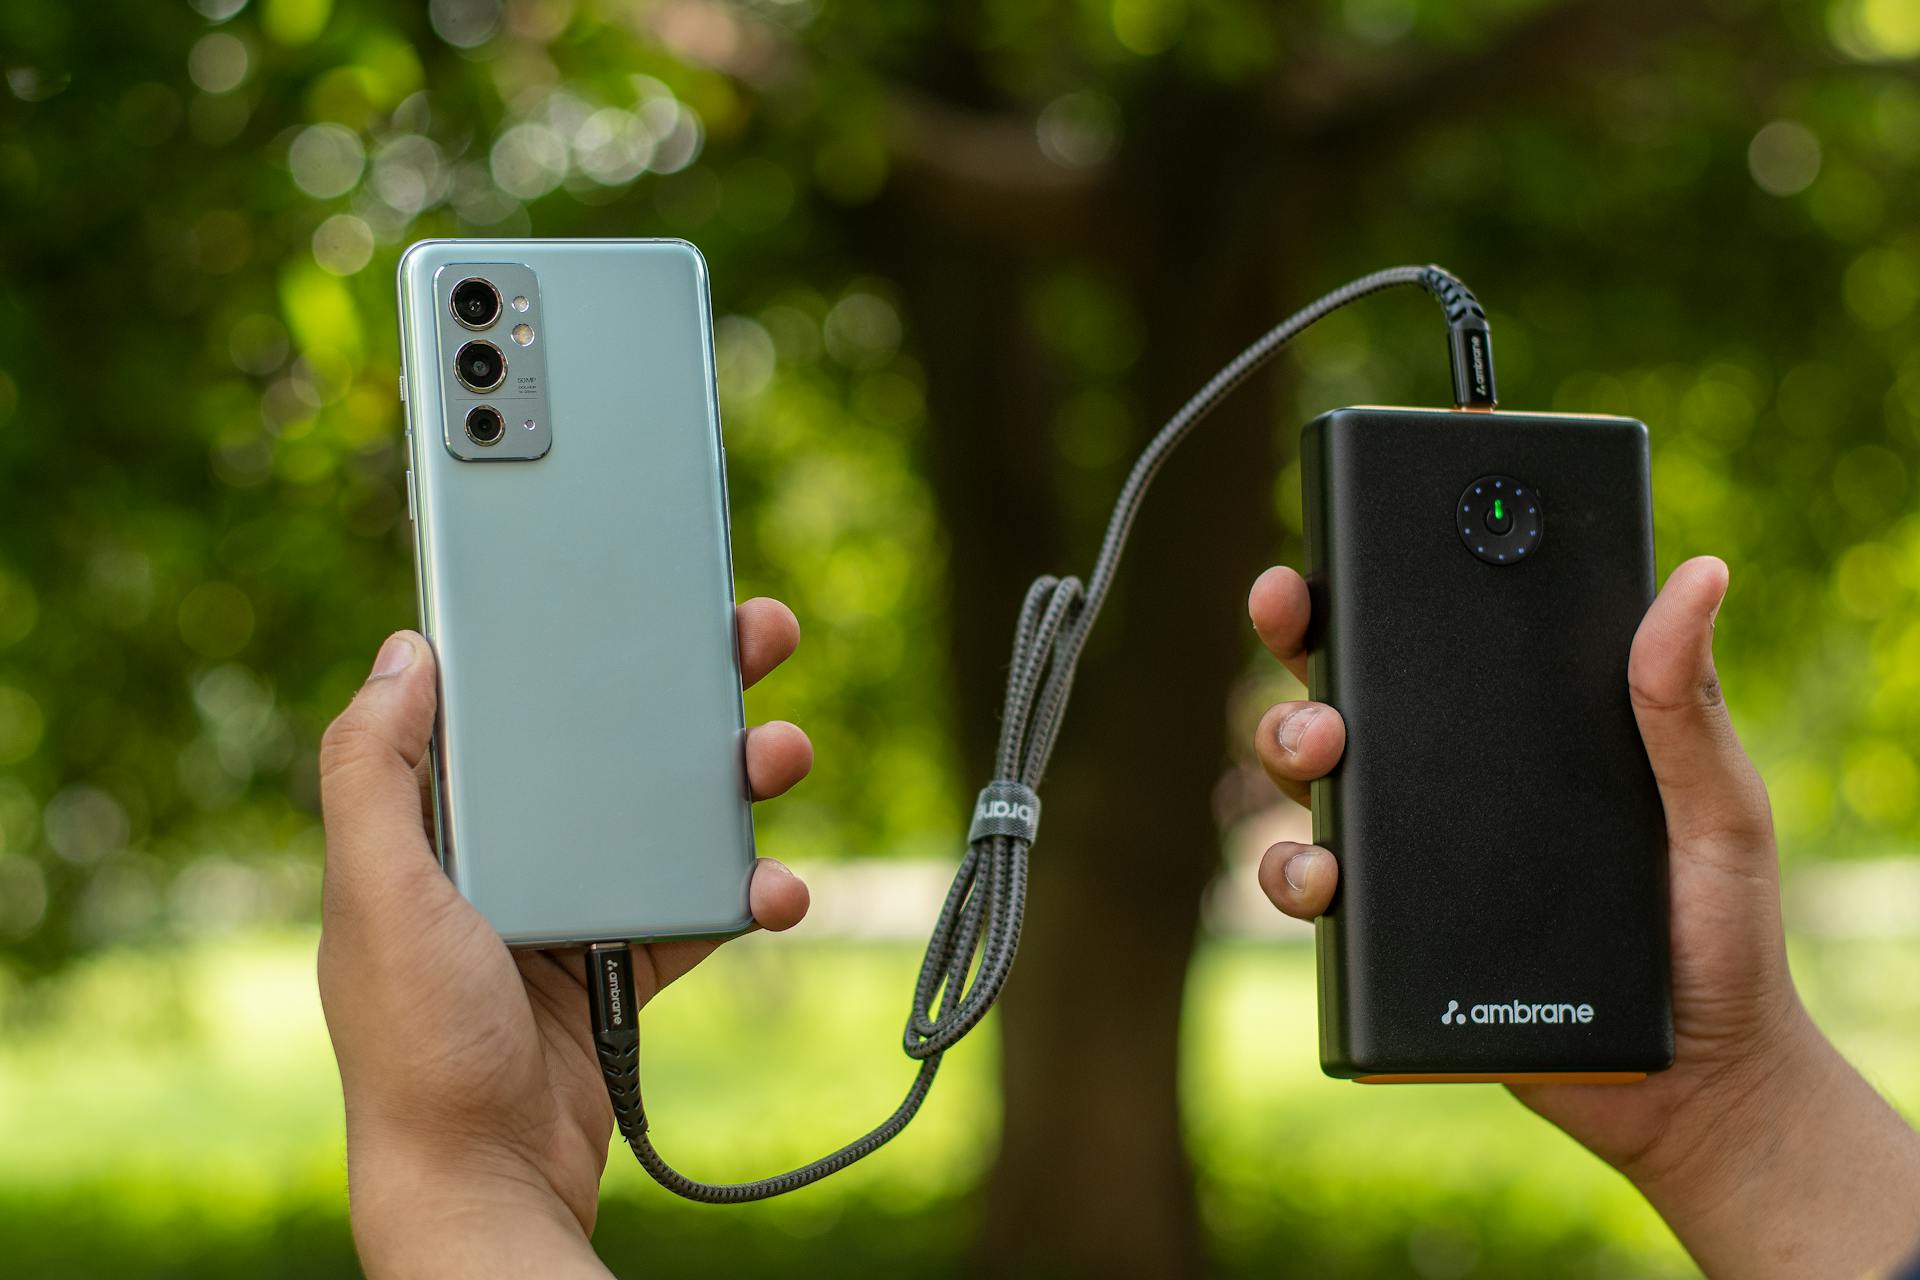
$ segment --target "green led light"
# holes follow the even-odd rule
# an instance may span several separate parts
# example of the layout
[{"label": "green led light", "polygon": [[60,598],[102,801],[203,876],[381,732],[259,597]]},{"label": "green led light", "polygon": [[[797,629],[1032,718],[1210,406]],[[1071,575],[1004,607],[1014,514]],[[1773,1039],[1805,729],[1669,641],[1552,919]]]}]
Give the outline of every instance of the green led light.
[{"label": "green led light", "polygon": [[1503,501],[1496,497],[1493,507],[1493,515],[1496,520],[1504,519]]}]

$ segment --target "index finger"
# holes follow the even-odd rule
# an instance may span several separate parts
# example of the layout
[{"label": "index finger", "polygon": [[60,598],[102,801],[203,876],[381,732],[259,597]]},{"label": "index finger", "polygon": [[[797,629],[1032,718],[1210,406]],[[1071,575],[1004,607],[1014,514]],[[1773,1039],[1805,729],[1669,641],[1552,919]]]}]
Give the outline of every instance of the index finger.
[{"label": "index finger", "polygon": [[1300,574],[1288,567],[1276,566],[1261,574],[1250,591],[1248,609],[1254,628],[1266,646],[1303,685],[1308,681],[1306,635],[1311,609],[1308,587]]}]

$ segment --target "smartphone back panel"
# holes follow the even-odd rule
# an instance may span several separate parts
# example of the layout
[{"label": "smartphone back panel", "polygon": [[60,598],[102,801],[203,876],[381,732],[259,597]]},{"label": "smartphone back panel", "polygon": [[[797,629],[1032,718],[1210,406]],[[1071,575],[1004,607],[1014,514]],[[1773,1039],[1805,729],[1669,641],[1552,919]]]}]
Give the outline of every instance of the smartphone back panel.
[{"label": "smartphone back panel", "polygon": [[1627,418],[1348,408],[1309,423],[1301,439],[1312,626],[1309,694],[1343,713],[1348,741],[1342,763],[1312,790],[1315,837],[1340,860],[1340,890],[1318,929],[1322,1067],[1331,1075],[1379,1081],[1566,1075],[1628,1078],[1665,1067],[1672,1059],[1664,819],[1630,703],[1626,671],[1633,636],[1655,592],[1646,428]]},{"label": "smartphone back panel", "polygon": [[[440,850],[447,873],[511,945],[736,934],[751,923],[746,894],[753,855],[724,480],[705,265],[694,247],[677,241],[505,241],[423,241],[400,264],[401,327],[422,622],[439,660],[440,712],[434,748]],[[478,339],[503,352],[507,368],[500,388],[480,394],[460,384],[453,355]],[[450,294],[461,279],[494,281],[502,298],[498,321],[476,331],[457,319]],[[462,430],[463,417],[481,404],[501,411],[505,435],[491,444]],[[531,343],[518,343],[512,326],[527,325]]]}]

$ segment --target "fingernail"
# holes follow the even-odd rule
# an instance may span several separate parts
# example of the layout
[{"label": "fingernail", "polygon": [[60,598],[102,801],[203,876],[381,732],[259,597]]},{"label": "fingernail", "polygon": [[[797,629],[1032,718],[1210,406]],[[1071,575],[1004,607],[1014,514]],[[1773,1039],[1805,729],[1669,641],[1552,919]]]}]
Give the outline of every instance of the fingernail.
[{"label": "fingernail", "polygon": [[1313,859],[1318,858],[1318,853],[1311,851],[1303,851],[1290,856],[1283,866],[1283,877],[1291,889],[1297,893],[1303,892]]},{"label": "fingernail", "polygon": [[1320,708],[1313,704],[1306,704],[1291,712],[1278,726],[1277,737],[1280,747],[1290,754],[1295,752],[1306,731],[1320,714]]},{"label": "fingernail", "polygon": [[397,632],[390,636],[381,647],[369,676],[369,681],[390,677],[399,673],[411,665],[415,655],[413,641],[406,634]]}]

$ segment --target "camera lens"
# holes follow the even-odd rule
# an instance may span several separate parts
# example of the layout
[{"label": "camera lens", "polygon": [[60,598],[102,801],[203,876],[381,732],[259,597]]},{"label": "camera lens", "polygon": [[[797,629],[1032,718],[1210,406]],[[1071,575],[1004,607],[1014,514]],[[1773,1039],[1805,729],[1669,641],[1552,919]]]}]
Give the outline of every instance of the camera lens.
[{"label": "camera lens", "polygon": [[501,414],[490,406],[480,405],[470,410],[465,419],[465,429],[469,437],[478,445],[491,446],[498,443],[504,435],[505,424]]},{"label": "camera lens", "polygon": [[506,359],[500,350],[490,342],[475,340],[465,344],[459,349],[454,363],[457,377],[468,389],[478,392],[490,391],[501,385],[506,375]]},{"label": "camera lens", "polygon": [[496,288],[487,280],[479,278],[468,278],[458,283],[451,293],[451,306],[454,316],[462,325],[475,330],[484,329],[493,323],[501,311],[501,297]]}]

